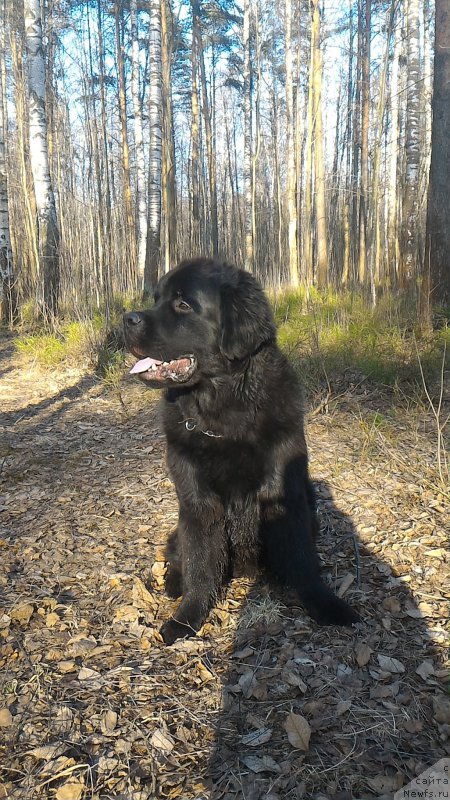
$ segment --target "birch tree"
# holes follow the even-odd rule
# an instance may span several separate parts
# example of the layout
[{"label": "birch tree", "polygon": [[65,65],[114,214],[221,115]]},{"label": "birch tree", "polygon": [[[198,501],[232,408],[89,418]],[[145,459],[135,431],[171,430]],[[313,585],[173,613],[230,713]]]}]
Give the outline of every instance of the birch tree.
[{"label": "birch tree", "polygon": [[40,0],[24,0],[25,39],[28,62],[28,81],[30,157],[36,203],[39,257],[39,266],[43,283],[42,305],[45,316],[52,320],[57,314],[60,282],[59,263],[59,234],[54,193],[49,169],[47,123],[45,104],[45,82],[46,74],[42,36]]},{"label": "birch tree", "polygon": [[387,165],[387,253],[388,271],[392,285],[396,280],[398,257],[398,176],[399,128],[399,64],[402,46],[401,29],[401,21],[398,14],[394,26],[394,47],[391,70],[389,98],[390,108],[390,124],[388,144]]},{"label": "birch tree", "polygon": [[[3,80],[3,68],[0,95],[0,300],[2,307],[2,319],[5,324],[12,326],[15,316],[15,310],[13,260],[10,232],[8,186],[8,179],[6,165],[6,156],[5,137],[6,129],[5,118],[6,114],[5,95]],[[0,43],[0,63],[4,64],[4,44],[2,35]]]},{"label": "birch tree", "polygon": [[139,64],[139,37],[137,0],[130,0],[131,50],[131,89],[133,109],[136,174],[137,218],[137,266],[138,286],[143,287],[146,255],[147,231],[146,183],[145,174],[145,163],[142,120],[142,107],[140,95]]},{"label": "birch tree", "polygon": [[162,164],[162,115],[161,92],[161,11],[160,0],[150,0],[149,58],[149,118],[150,138],[148,196],[148,221],[147,244],[144,284],[144,294],[151,294],[158,280],[160,256],[161,230],[161,186]]},{"label": "birch tree", "polygon": [[252,136],[252,81],[251,58],[251,7],[250,0],[245,0],[244,5],[243,32],[243,98],[244,132],[243,174],[244,190],[245,247],[245,266],[250,272],[254,269],[254,250],[252,216]]},{"label": "birch tree", "polygon": [[297,230],[296,183],[294,110],[293,83],[292,43],[291,39],[292,25],[292,0],[285,0],[285,59],[286,81],[286,114],[287,136],[287,175],[286,184],[288,223],[288,243],[290,283],[294,286],[298,286],[298,263]]},{"label": "birch tree", "polygon": [[403,287],[410,283],[413,278],[417,273],[419,242],[419,190],[420,168],[420,62],[419,39],[419,0],[406,0],[407,4],[407,72],[405,136],[405,166],[400,247],[399,282]]},{"label": "birch tree", "polygon": [[320,47],[321,18],[320,13],[319,0],[311,0],[311,11],[312,17],[311,22],[313,82],[313,115],[315,136],[314,141],[314,168],[316,196],[315,200],[316,216],[317,266],[317,281],[319,286],[325,286],[328,279],[328,254],[326,208],[326,198],[323,125],[322,118],[322,57]]}]

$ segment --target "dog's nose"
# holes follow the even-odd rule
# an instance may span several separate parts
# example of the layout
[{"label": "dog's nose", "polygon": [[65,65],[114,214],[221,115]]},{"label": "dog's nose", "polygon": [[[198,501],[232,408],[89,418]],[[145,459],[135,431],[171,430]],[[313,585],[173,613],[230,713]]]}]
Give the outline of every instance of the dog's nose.
[{"label": "dog's nose", "polygon": [[142,318],[140,314],[136,312],[129,312],[124,314],[123,318],[125,327],[133,327],[138,325],[142,322]]}]

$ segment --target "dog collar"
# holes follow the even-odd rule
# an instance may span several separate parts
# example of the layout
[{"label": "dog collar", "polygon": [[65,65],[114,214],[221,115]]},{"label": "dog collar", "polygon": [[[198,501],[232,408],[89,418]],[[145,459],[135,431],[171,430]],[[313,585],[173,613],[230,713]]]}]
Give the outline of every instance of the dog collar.
[{"label": "dog collar", "polygon": [[[184,423],[186,430],[190,432],[194,430],[198,427],[198,422],[192,418],[188,418],[182,421],[178,424],[182,424]],[[218,438],[223,438],[223,435],[219,434],[215,434],[212,430],[204,430],[200,429],[200,432],[209,437]]]}]

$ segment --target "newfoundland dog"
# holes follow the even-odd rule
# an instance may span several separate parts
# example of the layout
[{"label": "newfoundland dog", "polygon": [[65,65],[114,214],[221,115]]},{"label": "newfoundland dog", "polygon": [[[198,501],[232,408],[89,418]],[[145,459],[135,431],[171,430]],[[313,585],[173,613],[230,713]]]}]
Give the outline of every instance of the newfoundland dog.
[{"label": "newfoundland dog", "polygon": [[281,585],[295,590],[303,606],[318,623],[325,625],[349,625],[360,619],[353,609],[334,594],[322,580],[315,543],[317,524],[314,491],[309,477],[300,385],[293,369],[276,344],[276,330],[270,306],[261,286],[251,275],[228,264],[212,260],[200,259],[184,262],[163,277],[154,295],[155,305],[149,310],[124,314],[126,348],[139,359],[131,371],[149,386],[164,389],[163,416],[169,467],[179,501],[178,527],[169,539],[166,590],[171,597],[183,597],[173,617],[164,623],[160,633],[168,644],[199,630],[227,581],[234,575],[248,575],[261,571]]}]

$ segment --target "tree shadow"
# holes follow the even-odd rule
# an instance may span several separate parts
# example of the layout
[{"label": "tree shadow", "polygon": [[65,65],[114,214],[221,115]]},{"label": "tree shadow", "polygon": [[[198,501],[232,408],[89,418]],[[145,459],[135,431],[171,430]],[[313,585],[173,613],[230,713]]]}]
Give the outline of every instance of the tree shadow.
[{"label": "tree shadow", "polygon": [[[336,506],[327,482],[316,483],[321,524],[318,546],[328,583],[359,609],[364,622],[354,629],[318,628],[289,596],[283,595],[284,606],[277,605],[276,593],[265,586],[254,586],[241,610],[228,671],[223,678],[222,707],[216,727],[214,747],[208,769],[209,800],[305,798],[317,797],[350,800],[355,797],[391,797],[403,784],[450,752],[447,728],[436,719],[436,710],[445,696],[440,671],[443,665],[438,647],[404,575],[399,574],[361,541],[351,519]],[[300,737],[288,732],[289,719],[295,723],[304,718],[311,733],[310,745],[303,751]]]}]

